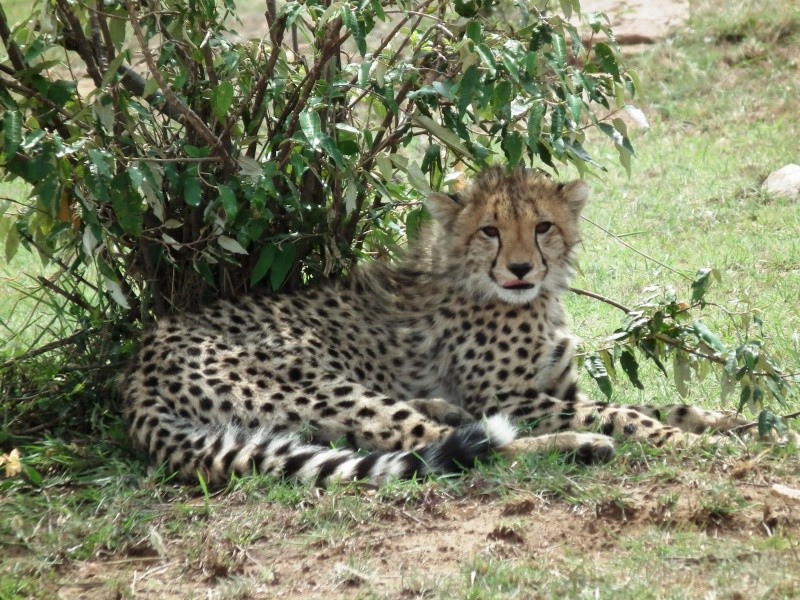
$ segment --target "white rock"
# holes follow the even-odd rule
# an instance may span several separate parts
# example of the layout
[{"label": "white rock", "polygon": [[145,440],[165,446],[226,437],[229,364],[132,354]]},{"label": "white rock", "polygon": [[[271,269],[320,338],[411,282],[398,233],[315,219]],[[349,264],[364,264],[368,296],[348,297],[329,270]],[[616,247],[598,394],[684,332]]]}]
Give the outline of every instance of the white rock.
[{"label": "white rock", "polygon": [[762,189],[771,195],[789,199],[800,199],[800,165],[793,164],[789,164],[771,173],[767,178],[762,185]]}]

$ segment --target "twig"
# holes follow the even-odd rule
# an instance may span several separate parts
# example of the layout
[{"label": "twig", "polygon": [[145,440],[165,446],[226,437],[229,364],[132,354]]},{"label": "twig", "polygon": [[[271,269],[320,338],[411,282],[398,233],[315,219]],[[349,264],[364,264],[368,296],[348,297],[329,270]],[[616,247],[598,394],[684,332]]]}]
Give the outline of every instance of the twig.
[{"label": "twig", "polygon": [[629,307],[594,292],[572,287],[568,290],[576,294],[590,297],[610,305],[621,310],[626,314],[629,314],[633,311]]},{"label": "twig", "polygon": [[125,5],[129,14],[129,21],[139,44],[143,56],[150,72],[171,107],[182,114],[187,124],[207,143],[217,151],[227,167],[233,168],[234,162],[230,155],[221,142],[190,107],[186,106],[174,93],[162,76],[156,64],[138,21],[138,12],[131,0],[125,0]]},{"label": "twig", "polygon": [[90,313],[95,309],[81,298],[62,289],[46,278],[40,275],[35,279],[44,287],[65,298],[69,301],[79,306]]},{"label": "twig", "polygon": [[[754,422],[747,423],[728,430],[729,433],[736,433],[740,431],[744,431],[758,425],[758,421],[752,421]],[[795,418],[800,417],[800,410],[795,412],[780,416],[780,419],[785,420],[791,419]]]},{"label": "twig", "polygon": [[55,263],[71,275],[75,277],[79,282],[96,292],[99,293],[100,289],[96,286],[88,281],[70,267],[59,258],[55,256],[45,248],[38,244],[29,234],[20,232],[20,235],[30,244],[36,248],[38,252],[44,254],[47,258]]},{"label": "twig", "polygon": [[63,21],[68,27],[68,31],[67,36],[72,38],[76,46],[77,51],[83,60],[88,73],[98,88],[101,87],[103,78],[91,45],[85,35],[81,23],[75,15],[66,0],[57,0],[58,10]]},{"label": "twig", "polygon": [[205,163],[222,162],[225,158],[217,156],[211,156],[207,157],[186,157],[166,158],[144,157],[136,157],[132,160],[138,161],[157,163]]},{"label": "twig", "polygon": [[7,18],[3,9],[2,4],[0,4],[0,38],[2,40],[12,64],[17,71],[22,71],[26,69],[24,57],[19,47],[11,37],[11,33],[8,27]]},{"label": "twig", "polygon": [[68,120],[72,121],[75,116],[65,109],[34,90],[17,81],[10,81],[4,78],[0,78],[0,86],[4,86],[25,96],[31,98],[35,98],[53,110],[58,112]]},{"label": "twig", "polygon": [[619,236],[613,233],[599,224],[585,216],[582,216],[582,218],[616,240],[621,244],[635,253],[686,279],[692,279],[687,275],[677,270],[649,255],[639,250],[626,242]]},{"label": "twig", "polygon": [[24,360],[32,358],[48,352],[71,344],[92,331],[91,327],[72,334],[66,337],[44,345],[34,350],[31,350],[21,355],[8,360],[0,364],[0,369],[4,369]]}]

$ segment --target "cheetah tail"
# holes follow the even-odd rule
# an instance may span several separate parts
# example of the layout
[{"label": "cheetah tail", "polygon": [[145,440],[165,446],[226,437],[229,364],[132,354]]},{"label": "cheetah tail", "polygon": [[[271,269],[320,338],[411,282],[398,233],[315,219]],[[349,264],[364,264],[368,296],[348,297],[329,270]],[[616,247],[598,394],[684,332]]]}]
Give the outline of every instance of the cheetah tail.
[{"label": "cheetah tail", "polygon": [[412,451],[375,451],[364,456],[347,447],[338,449],[304,443],[291,433],[276,433],[266,428],[248,430],[232,426],[218,427],[200,426],[195,422],[173,417],[162,417],[160,432],[171,432],[169,436],[152,436],[149,443],[139,435],[139,441],[149,448],[152,459],[186,480],[194,480],[199,472],[209,483],[222,484],[234,474],[244,475],[256,472],[278,475],[323,486],[338,481],[362,481],[379,486],[388,480],[457,473],[474,466],[475,462],[486,458],[492,450],[509,443],[516,437],[515,428],[505,416],[496,415],[482,421],[460,427],[447,437]]}]

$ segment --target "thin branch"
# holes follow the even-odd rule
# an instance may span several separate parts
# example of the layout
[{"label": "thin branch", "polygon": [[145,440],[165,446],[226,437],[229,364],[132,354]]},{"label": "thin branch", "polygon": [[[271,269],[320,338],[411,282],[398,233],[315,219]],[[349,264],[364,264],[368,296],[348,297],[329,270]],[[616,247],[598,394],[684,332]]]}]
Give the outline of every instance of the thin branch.
[{"label": "thin branch", "polygon": [[30,359],[45,353],[71,344],[75,342],[92,331],[92,328],[88,328],[74,333],[66,337],[44,345],[34,350],[31,350],[21,355],[6,361],[0,364],[0,369],[5,369],[19,362]]},{"label": "thin branch", "polygon": [[11,33],[8,24],[7,18],[3,9],[2,4],[0,4],[0,38],[2,40],[12,64],[17,71],[24,71],[27,67],[23,55],[19,47],[11,37]]},{"label": "thin branch", "polygon": [[92,47],[84,34],[82,26],[80,22],[73,12],[67,0],[57,0],[58,12],[63,22],[68,26],[64,34],[73,41],[77,51],[81,57],[86,67],[88,73],[98,88],[101,87],[103,78],[98,66]]},{"label": "thin branch", "polygon": [[93,312],[94,308],[81,298],[61,288],[46,278],[40,275],[36,279],[42,286],[65,298],[72,303],[78,305],[89,313]]},{"label": "thin branch", "polygon": [[150,73],[165,96],[169,105],[184,116],[185,124],[191,126],[193,130],[221,156],[226,166],[233,168],[234,162],[227,150],[222,143],[191,108],[187,106],[176,96],[163,77],[158,69],[138,21],[138,13],[131,0],[125,0],[125,5],[129,14],[129,19]]},{"label": "thin branch", "polygon": [[59,258],[55,256],[49,251],[36,242],[29,234],[22,232],[20,234],[26,241],[37,249],[37,251],[44,255],[67,272],[74,277],[81,283],[99,294],[100,292],[99,288],[88,281]]},{"label": "thin branch", "polygon": [[[731,429],[726,432],[731,433],[737,433],[741,431],[745,431],[754,427],[758,425],[758,421],[748,423],[744,424]],[[780,419],[785,420],[791,419],[795,418],[800,417],[800,410],[795,412],[780,416]]]},{"label": "thin branch", "polygon": [[583,215],[582,218],[616,240],[621,244],[632,251],[646,259],[651,261],[668,270],[690,281],[691,277],[650,256],[639,250],[626,242],[619,236],[611,232],[607,229]]},{"label": "thin branch", "polygon": [[159,163],[208,163],[221,162],[225,160],[223,157],[215,156],[210,156],[208,157],[184,157],[168,158],[146,157],[136,157],[131,160],[146,162]]},{"label": "thin branch", "polygon": [[626,314],[630,314],[634,310],[622,304],[594,292],[572,287],[568,289],[574,293],[580,295],[587,296],[605,303],[617,308]]}]

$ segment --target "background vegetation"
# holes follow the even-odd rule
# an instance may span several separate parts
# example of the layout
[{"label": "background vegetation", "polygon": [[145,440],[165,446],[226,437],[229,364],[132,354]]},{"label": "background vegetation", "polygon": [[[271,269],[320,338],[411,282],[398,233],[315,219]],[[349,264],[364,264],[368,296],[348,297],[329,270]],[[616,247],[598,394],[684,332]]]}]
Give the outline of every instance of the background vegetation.
[{"label": "background vegetation", "polygon": [[[619,461],[597,469],[583,469],[546,457],[495,465],[460,480],[402,484],[376,494],[363,490],[332,490],[326,494],[259,478],[233,483],[223,496],[203,495],[144,472],[141,461],[131,455],[106,389],[88,383],[113,373],[128,348],[126,326],[112,334],[91,312],[72,312],[62,295],[36,279],[41,276],[62,287],[69,271],[26,250],[21,236],[19,252],[4,270],[0,313],[7,329],[2,398],[6,453],[17,448],[23,472],[0,482],[0,597],[131,597],[175,593],[229,597],[291,596],[488,598],[559,597],[686,598],[746,595],[787,599],[800,593],[797,504],[790,494],[800,489],[800,473],[794,449],[749,447],[737,452],[698,450],[667,456],[634,446],[621,448]],[[690,330],[699,319],[732,351],[758,338],[791,376],[800,365],[800,247],[797,242],[800,218],[796,204],[763,196],[758,186],[768,172],[797,158],[786,155],[800,137],[796,116],[800,108],[800,13],[788,0],[765,12],[759,3],[740,3],[721,13],[716,3],[695,2],[691,22],[673,39],[625,61],[640,73],[647,93],[637,101],[651,125],[648,130],[629,128],[637,153],[631,180],[619,168],[595,173],[577,285],[633,307],[649,296],[651,314],[691,302],[697,270],[715,267],[721,276],[681,324]],[[585,338],[587,351],[609,347],[606,336],[620,325],[620,310],[585,296],[568,298],[575,329]],[[646,390],[622,383],[613,387],[615,401],[673,402],[676,398],[672,352],[664,362],[668,379],[649,361],[637,373]],[[721,378],[710,375],[687,386],[688,400],[712,408],[730,405],[741,393],[721,403]],[[29,186],[12,183],[2,187],[15,228],[36,199],[28,200]],[[605,132],[588,133],[584,143],[598,163],[611,167],[619,155]],[[125,313],[102,286],[98,294],[78,284],[75,288],[90,305],[105,307],[118,324]],[[84,322],[95,335],[21,361],[14,358],[79,331]],[[103,286],[103,278],[85,271],[87,284]],[[797,397],[789,396],[785,411],[797,410]],[[575,176],[572,168],[560,167],[561,177]],[[418,191],[405,210],[417,209]]]}]

